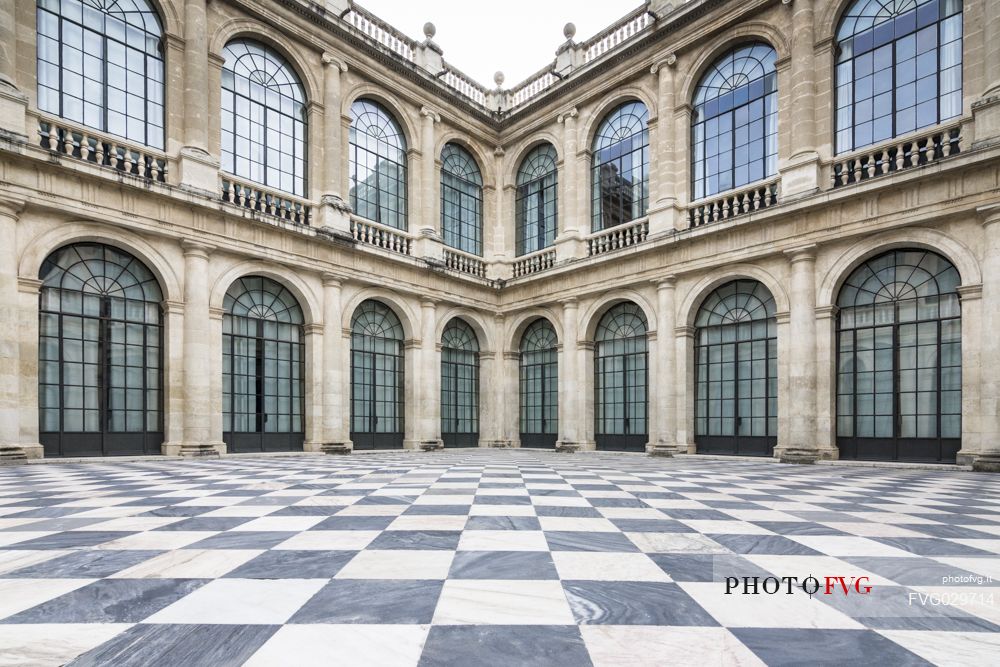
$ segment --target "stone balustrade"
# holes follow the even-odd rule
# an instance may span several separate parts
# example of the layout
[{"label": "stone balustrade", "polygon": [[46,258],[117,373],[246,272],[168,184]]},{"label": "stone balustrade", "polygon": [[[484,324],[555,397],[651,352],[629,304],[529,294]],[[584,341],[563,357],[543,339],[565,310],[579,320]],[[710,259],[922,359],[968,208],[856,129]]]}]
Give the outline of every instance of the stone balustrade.
[{"label": "stone balustrade", "polygon": [[623,224],[595,233],[587,239],[587,250],[588,256],[593,256],[603,254],[636,245],[646,240],[648,236],[648,219],[644,218],[638,221]]},{"label": "stone balustrade", "polygon": [[546,70],[533,76],[519,84],[511,91],[511,101],[512,107],[516,107],[529,101],[536,96],[540,94],[560,80],[550,71]]},{"label": "stone balustrade", "polygon": [[458,71],[453,69],[449,69],[442,78],[445,84],[456,90],[464,96],[484,107],[486,106],[486,89],[480,84],[476,82],[471,78]]},{"label": "stone balustrade", "polygon": [[838,157],[830,164],[830,177],[834,188],[861,182],[887,174],[931,163],[959,153],[962,139],[960,125],[934,129],[928,132],[912,134],[906,137]]},{"label": "stone balustrade", "polygon": [[168,166],[168,162],[165,154],[113,136],[72,124],[60,119],[41,118],[38,124],[39,146],[56,153],[108,168],[143,179],[156,182],[166,182]]},{"label": "stone balustrade", "polygon": [[375,222],[352,218],[351,223],[351,232],[353,237],[359,244],[377,247],[391,252],[409,256],[412,250],[412,238],[404,232]]},{"label": "stone balustrade", "polygon": [[223,175],[221,188],[223,201],[295,224],[306,225],[310,224],[312,208],[306,200],[276,191],[263,189],[260,185],[238,180],[229,175]]},{"label": "stone balustrade", "polygon": [[445,248],[443,252],[444,263],[447,268],[454,271],[479,278],[486,278],[486,264],[480,257],[451,248]]},{"label": "stone balustrade", "polygon": [[552,268],[556,262],[556,250],[553,248],[547,248],[531,254],[517,258],[513,263],[512,267],[513,271],[513,277],[516,278],[533,274]]},{"label": "stone balustrade", "polygon": [[653,25],[655,20],[653,15],[648,12],[644,6],[631,15],[627,16],[603,32],[584,43],[584,62],[588,63],[615,49],[622,43],[631,39]]},{"label": "stone balustrade", "polygon": [[414,61],[415,42],[382,20],[356,7],[352,7],[342,18],[356,30],[399,56],[410,62]]},{"label": "stone balustrade", "polygon": [[778,203],[779,179],[773,178],[765,181],[756,183],[746,188],[729,191],[715,197],[702,199],[692,203],[688,208],[688,220],[690,229],[713,222],[730,219],[742,215],[768,208]]}]

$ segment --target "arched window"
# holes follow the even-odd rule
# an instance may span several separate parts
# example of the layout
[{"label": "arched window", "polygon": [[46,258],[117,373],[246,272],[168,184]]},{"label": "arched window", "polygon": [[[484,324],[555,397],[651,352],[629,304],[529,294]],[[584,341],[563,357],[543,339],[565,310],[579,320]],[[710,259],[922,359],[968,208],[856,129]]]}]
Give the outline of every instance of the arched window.
[{"label": "arched window", "polygon": [[224,50],[225,62],[222,73],[222,169],[236,176],[299,196],[305,196],[306,178],[306,98],[302,84],[290,64],[276,50],[245,38],[228,43]]},{"label": "arched window", "polygon": [[159,454],[163,438],[162,415],[162,293],[156,278],[144,264],[125,251],[95,243],[79,243],[56,250],[45,261],[40,269],[39,376],[40,441],[46,456],[85,456]]},{"label": "arched window", "polygon": [[963,22],[961,0],[857,0],[844,12],[837,31],[836,72],[836,151],[841,154],[939,123],[962,113],[962,49]]},{"label": "arched window", "polygon": [[294,296],[280,284],[266,277],[248,276],[236,280],[225,295],[223,325],[223,438],[231,452],[287,451],[301,449],[304,439],[304,352],[303,313]]},{"label": "arched window", "polygon": [[838,294],[839,318],[837,428],[840,457],[847,459],[872,459],[953,462],[960,447],[962,380],[961,353],[961,310],[956,288],[960,283],[959,271],[945,258],[927,250],[894,250],[866,261],[849,276]]},{"label": "arched window", "polygon": [[707,197],[766,178],[776,173],[777,145],[777,78],[775,68],[776,51],[767,43],[755,42],[737,47],[715,61],[701,79],[693,98],[692,127],[693,168],[692,181],[694,199]]},{"label": "arched window", "polygon": [[359,305],[352,318],[351,329],[352,377],[351,384],[351,438],[354,448],[359,450],[401,448],[403,444],[404,424],[404,334],[400,320],[390,308],[378,301],[366,300]]},{"label": "arched window", "polygon": [[697,451],[702,453],[771,456],[776,443],[777,427],[777,341],[774,297],[763,284],[754,280],[736,280],[721,286],[706,297],[696,315],[696,392],[695,431]]},{"label": "arched window", "polygon": [[385,108],[372,100],[360,99],[353,103],[351,109],[351,123],[349,135],[350,202],[353,212],[361,217],[402,230],[407,229],[407,150],[405,138],[399,124]]},{"label": "arched window", "polygon": [[475,333],[467,323],[455,317],[447,325],[442,336],[441,379],[441,428],[444,447],[477,447],[479,438],[479,345]]},{"label": "arched window", "polygon": [[649,159],[648,110],[642,102],[632,101],[617,107],[602,121],[593,140],[592,151],[592,230],[597,231],[638,219],[646,215],[648,203]]},{"label": "arched window", "polygon": [[483,180],[474,158],[462,147],[453,143],[447,143],[441,154],[442,165],[441,180],[441,215],[444,243],[449,246],[471,254],[482,255],[482,216],[483,198],[482,194]]},{"label": "arched window", "polygon": [[557,231],[557,154],[552,144],[542,144],[531,150],[522,163],[517,175],[516,184],[516,255],[528,254],[553,245]]},{"label": "arched window", "polygon": [[525,330],[520,343],[520,439],[522,447],[539,447],[554,448],[558,433],[558,367],[557,336],[551,324],[546,319],[538,319]]},{"label": "arched window", "polygon": [[40,110],[161,150],[164,146],[164,64],[161,23],[155,10],[144,0],[37,0],[37,46],[38,106]]},{"label": "arched window", "polygon": [[616,305],[606,312],[598,324],[595,339],[596,442],[598,449],[643,451],[648,438],[647,413],[648,362],[647,357],[647,321],[640,307],[631,301]]}]

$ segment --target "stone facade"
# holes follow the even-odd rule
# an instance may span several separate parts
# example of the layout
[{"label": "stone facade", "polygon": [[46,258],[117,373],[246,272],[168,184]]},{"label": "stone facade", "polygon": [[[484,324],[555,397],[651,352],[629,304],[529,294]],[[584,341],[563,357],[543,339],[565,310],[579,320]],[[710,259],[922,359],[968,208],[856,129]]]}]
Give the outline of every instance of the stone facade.
[{"label": "stone facade", "polygon": [[[412,43],[410,60],[351,21],[346,3],[242,0],[159,0],[166,68],[165,150],[136,147],[161,172],[146,178],[54,150],[39,125],[87,133],[87,129],[40,112],[36,103],[36,8],[31,0],[0,0],[0,442],[39,457],[39,270],[48,254],[70,242],[100,242],[132,253],[156,275],[163,293],[163,454],[226,450],[222,420],[222,336],[224,295],[235,279],[249,275],[270,277],[295,294],[305,316],[305,450],[349,442],[351,317],[363,300],[376,299],[392,308],[403,325],[405,342],[405,448],[440,441],[441,332],[457,316],[474,329],[480,345],[480,445],[519,445],[518,353],[521,334],[537,317],[547,318],[559,335],[559,443],[570,448],[595,448],[594,342],[597,323],[610,306],[627,300],[639,305],[648,321],[648,450],[695,453],[694,316],[706,295],[738,277],[762,282],[775,298],[778,349],[777,457],[836,458],[836,298],[842,282],[862,261],[895,248],[930,249],[951,260],[961,277],[962,359],[962,427],[959,463],[996,455],[1000,445],[1000,165],[1000,2],[965,0],[963,111],[957,119],[917,132],[920,139],[955,131],[961,148],[923,164],[838,184],[834,173],[847,157],[833,153],[834,33],[844,0],[694,0],[678,7],[653,1],[637,32],[603,51],[599,41],[564,43],[554,66],[562,75],[533,95],[464,83],[430,39]],[[221,51],[236,36],[249,36],[275,47],[297,70],[308,98],[308,189],[309,225],[223,200],[220,167]],[[691,96],[704,69],[728,49],[749,39],[766,41],[777,51],[778,133],[777,203],[761,206],[690,200]],[[347,207],[349,108],[358,98],[374,99],[393,113],[407,138],[408,231],[395,232],[355,217]],[[590,145],[600,119],[625,100],[640,100],[650,112],[650,206],[645,219],[591,234]],[[483,177],[484,252],[479,259],[444,247],[440,236],[439,155],[447,142],[459,143],[475,157]],[[515,175],[524,155],[544,140],[558,150],[558,233],[554,247],[527,258],[514,256]],[[701,224],[692,224],[695,211],[711,211]],[[849,156],[875,154],[878,144]]]}]

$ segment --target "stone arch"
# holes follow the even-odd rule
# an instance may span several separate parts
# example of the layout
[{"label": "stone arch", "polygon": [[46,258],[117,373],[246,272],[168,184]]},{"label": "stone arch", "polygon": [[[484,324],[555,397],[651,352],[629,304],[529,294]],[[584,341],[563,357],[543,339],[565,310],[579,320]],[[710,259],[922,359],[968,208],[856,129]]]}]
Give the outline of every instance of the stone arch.
[{"label": "stone arch", "polygon": [[357,291],[344,301],[339,325],[342,330],[349,330],[353,316],[360,304],[367,300],[373,300],[383,303],[393,311],[399,319],[403,327],[405,340],[412,340],[416,338],[419,330],[419,317],[404,297],[391,290],[377,287],[363,287]]},{"label": "stone arch", "polygon": [[253,275],[263,276],[274,280],[290,291],[301,307],[306,325],[320,323],[322,310],[314,292],[296,273],[279,265],[255,260],[250,260],[231,265],[218,275],[210,290],[209,304],[211,308],[222,309],[226,292],[238,278]]},{"label": "stone arch", "polygon": [[493,166],[493,160],[486,155],[478,144],[456,130],[449,129],[441,133],[436,139],[434,159],[436,171],[440,177],[440,156],[445,146],[450,142],[460,146],[472,155],[480,171],[483,181],[483,188],[493,188],[496,184],[496,177]]},{"label": "stone arch", "polygon": [[305,92],[307,105],[322,103],[323,97],[321,84],[316,72],[319,60],[315,53],[309,54],[298,44],[292,40],[279,41],[271,36],[274,32],[274,28],[255,20],[244,18],[236,18],[227,21],[218,26],[210,38],[209,53],[223,59],[223,50],[227,44],[236,39],[244,38],[262,43],[280,54],[290,65],[302,84]]},{"label": "stone arch", "polygon": [[453,318],[458,318],[464,321],[472,328],[478,339],[481,354],[489,354],[494,352],[497,348],[490,328],[482,316],[473,310],[463,307],[451,307],[442,312],[439,316],[435,328],[435,344],[440,344],[442,336],[447,325]]},{"label": "stone arch", "polygon": [[42,263],[53,252],[62,247],[76,243],[93,242],[105,244],[128,252],[144,263],[157,278],[166,301],[181,301],[183,297],[182,282],[173,268],[174,264],[151,244],[133,232],[117,227],[113,227],[87,221],[72,223],[64,223],[33,238],[28,242],[20,256],[18,267],[18,276],[37,280]]},{"label": "stone arch", "polygon": [[658,116],[654,97],[648,91],[637,85],[632,85],[618,88],[604,96],[593,108],[592,112],[588,114],[586,122],[582,124],[582,132],[578,136],[578,148],[582,151],[591,152],[594,136],[599,125],[609,113],[622,104],[632,101],[639,101],[646,106],[651,121]]},{"label": "stone arch", "polygon": [[906,228],[880,233],[856,242],[833,262],[819,284],[817,298],[817,307],[835,305],[838,294],[843,283],[858,266],[872,257],[894,249],[907,248],[916,248],[933,251],[947,258],[958,270],[963,286],[982,284],[982,276],[979,264],[971,250],[961,242],[942,232],[928,228]]},{"label": "stone arch", "polygon": [[688,73],[681,83],[678,100],[679,104],[690,104],[695,92],[695,88],[711,65],[728,51],[744,43],[755,40],[763,41],[774,48],[779,63],[790,56],[790,48],[786,39],[782,33],[770,24],[760,21],[750,21],[725,31],[703,47],[692,65],[688,69]]},{"label": "stone arch", "polygon": [[836,32],[841,18],[844,13],[856,0],[830,0],[823,11],[817,11],[815,14],[815,32],[817,43],[826,40],[834,40],[836,36]]},{"label": "stone arch", "polygon": [[[419,132],[407,110],[407,106],[403,101],[386,90],[366,82],[362,82],[350,88],[342,97],[341,115],[346,118],[350,116],[350,109],[354,102],[360,99],[371,99],[385,108],[401,126],[407,146],[407,151],[419,148],[420,137]],[[325,112],[331,113],[332,109]]]},{"label": "stone arch", "polygon": [[175,0],[147,0],[156,12],[162,24],[163,34],[181,37],[183,36],[183,30],[180,19],[183,8],[178,9],[175,5]]},{"label": "stone arch", "polygon": [[598,297],[584,313],[582,318],[583,326],[581,330],[582,340],[593,341],[600,320],[610,308],[624,302],[634,302],[642,310],[647,322],[647,333],[655,333],[657,321],[656,312],[652,302],[644,295],[634,290],[617,290],[613,293],[606,293]]},{"label": "stone arch", "polygon": [[529,152],[540,145],[547,144],[551,145],[556,152],[557,164],[562,162],[564,158],[562,149],[554,135],[547,131],[535,133],[519,142],[510,152],[510,156],[505,165],[502,180],[502,186],[515,186],[517,173]]},{"label": "stone arch", "polygon": [[546,307],[536,307],[518,313],[510,318],[505,337],[506,345],[504,351],[510,353],[519,353],[522,336],[529,326],[539,319],[545,319],[555,331],[560,347],[563,342],[563,326],[561,316],[556,312]]},{"label": "stone arch", "polygon": [[790,306],[789,298],[780,281],[767,271],[756,266],[747,264],[735,264],[727,267],[723,270],[704,277],[692,286],[681,303],[679,321],[685,326],[693,327],[698,310],[706,297],[713,291],[725,283],[740,279],[756,280],[765,286],[771,293],[775,300],[777,314],[788,313]]}]

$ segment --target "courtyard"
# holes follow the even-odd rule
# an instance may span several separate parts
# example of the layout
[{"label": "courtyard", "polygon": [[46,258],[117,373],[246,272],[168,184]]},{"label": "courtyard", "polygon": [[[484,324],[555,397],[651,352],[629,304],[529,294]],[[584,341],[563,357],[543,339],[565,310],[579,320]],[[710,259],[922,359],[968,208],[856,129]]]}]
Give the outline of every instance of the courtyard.
[{"label": "courtyard", "polygon": [[1000,648],[1000,477],[951,470],[782,465],[777,463],[688,457],[664,459],[626,454],[563,454],[525,450],[461,450],[448,452],[44,464],[0,468],[0,665],[312,665],[574,665],[988,664]]}]

